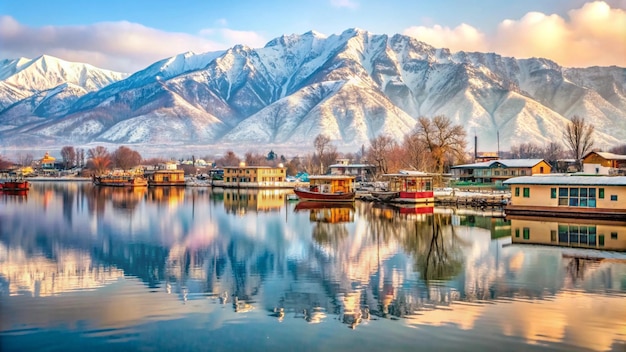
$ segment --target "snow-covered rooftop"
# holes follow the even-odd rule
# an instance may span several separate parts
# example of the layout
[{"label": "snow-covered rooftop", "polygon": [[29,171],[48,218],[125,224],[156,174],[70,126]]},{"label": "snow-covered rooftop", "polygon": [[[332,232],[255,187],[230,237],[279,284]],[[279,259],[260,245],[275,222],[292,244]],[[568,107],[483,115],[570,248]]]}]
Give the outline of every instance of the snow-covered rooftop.
[{"label": "snow-covered rooftop", "polygon": [[479,168],[489,168],[494,167],[495,164],[501,164],[506,167],[532,167],[544,160],[542,159],[501,159],[471,164],[467,164],[454,166],[451,168],[463,169],[473,168],[471,169]]},{"label": "snow-covered rooftop", "polygon": [[505,181],[502,183],[511,185],[516,184],[541,185],[569,185],[592,186],[626,186],[626,176],[586,176],[550,175],[544,175],[540,176],[524,176],[512,178]]}]

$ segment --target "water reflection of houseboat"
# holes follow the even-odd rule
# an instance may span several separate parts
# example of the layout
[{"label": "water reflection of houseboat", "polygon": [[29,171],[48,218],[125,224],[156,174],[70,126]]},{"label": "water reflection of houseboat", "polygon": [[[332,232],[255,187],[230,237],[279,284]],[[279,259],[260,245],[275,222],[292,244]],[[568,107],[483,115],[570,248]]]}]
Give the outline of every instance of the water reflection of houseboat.
[{"label": "water reflection of houseboat", "polygon": [[310,221],[313,222],[337,223],[348,222],[353,222],[355,209],[353,203],[344,203],[334,202],[330,203],[322,202],[300,202],[295,206],[295,211],[310,211]]},{"label": "water reflection of houseboat", "polygon": [[184,202],[185,189],[180,187],[150,187],[148,191],[148,195],[147,199],[152,202],[161,203],[176,204]]},{"label": "water reflection of houseboat", "polygon": [[593,220],[575,219],[557,219],[515,216],[510,218],[512,243],[517,244],[530,244],[565,247],[588,249],[594,249],[606,251],[621,251],[626,252],[626,221]]},{"label": "water reflection of houseboat", "polygon": [[613,219],[617,220],[626,218],[626,176],[538,176],[513,177],[503,183],[510,186],[512,195],[510,204],[506,206],[506,215],[568,217],[602,219]]}]

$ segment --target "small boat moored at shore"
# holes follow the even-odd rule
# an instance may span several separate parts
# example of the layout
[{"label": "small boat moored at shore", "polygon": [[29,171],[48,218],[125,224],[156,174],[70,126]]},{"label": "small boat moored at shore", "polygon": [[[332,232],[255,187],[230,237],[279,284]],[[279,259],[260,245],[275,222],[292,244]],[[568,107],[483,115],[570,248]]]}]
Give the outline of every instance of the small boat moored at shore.
[{"label": "small boat moored at shore", "polygon": [[314,176],[309,176],[309,188],[295,188],[294,192],[300,200],[305,201],[343,202],[351,202],[355,200],[356,192],[354,188],[354,176],[324,175],[318,175]]},{"label": "small boat moored at shore", "polygon": [[12,180],[5,181],[1,183],[0,184],[0,191],[6,192],[27,191],[28,191],[30,187],[30,183],[28,181],[21,179],[10,179]]},{"label": "small boat moored at shore", "polygon": [[393,174],[386,174],[382,175],[384,179],[388,180],[388,189],[384,191],[372,191],[371,195],[382,202],[403,203],[434,203],[433,175],[417,171],[400,171],[399,173]]}]

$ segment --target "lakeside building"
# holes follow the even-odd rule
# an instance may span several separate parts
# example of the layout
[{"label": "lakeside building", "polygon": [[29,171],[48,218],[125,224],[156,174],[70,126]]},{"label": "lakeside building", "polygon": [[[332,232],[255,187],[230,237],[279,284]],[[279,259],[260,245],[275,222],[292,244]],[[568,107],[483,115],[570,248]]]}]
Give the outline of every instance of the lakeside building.
[{"label": "lakeside building", "polygon": [[286,168],[282,166],[277,167],[263,166],[249,166],[241,165],[236,167],[230,166],[223,167],[224,173],[222,182],[217,180],[213,182],[213,186],[221,187],[244,188],[293,188],[295,183],[286,181]]},{"label": "lakeside building", "polygon": [[370,181],[375,173],[376,171],[376,166],[369,164],[351,164],[348,159],[340,159],[334,164],[329,166],[331,176],[332,175],[337,175],[354,176],[357,182],[366,181]]},{"label": "lakeside building", "polygon": [[148,186],[152,187],[157,186],[186,186],[185,179],[184,170],[177,168],[177,164],[173,162],[169,162],[164,164],[160,164],[154,169],[150,170],[146,170],[144,176],[148,182]]},{"label": "lakeside building", "polygon": [[507,215],[531,215],[560,217],[565,216],[580,218],[615,219],[626,220],[626,176],[590,176],[568,175],[552,175],[542,176],[538,175],[512,178],[503,183],[511,187],[511,200],[505,209]]},{"label": "lakeside building", "polygon": [[626,155],[622,155],[605,152],[591,152],[582,157],[583,173],[587,174],[608,175],[621,175],[626,176]]},{"label": "lakeside building", "polygon": [[482,183],[495,183],[504,181],[517,176],[529,176],[539,174],[549,174],[551,171],[551,166],[544,159],[500,159],[495,160],[470,164],[458,165],[451,167],[453,177],[462,181],[468,181]]}]

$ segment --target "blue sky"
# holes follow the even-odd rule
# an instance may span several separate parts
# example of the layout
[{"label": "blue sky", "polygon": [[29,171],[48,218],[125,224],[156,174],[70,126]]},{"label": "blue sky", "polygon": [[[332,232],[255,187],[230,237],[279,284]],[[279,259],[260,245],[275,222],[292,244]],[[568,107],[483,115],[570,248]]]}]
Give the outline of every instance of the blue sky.
[{"label": "blue sky", "polygon": [[538,56],[550,58],[566,66],[617,65],[626,66],[626,0],[587,1],[583,0],[537,0],[515,1],[491,0],[378,0],[289,0],[260,1],[244,0],[218,1],[183,0],[177,1],[140,0],[74,1],[62,0],[26,1],[5,1],[0,7],[0,58],[32,57],[47,54],[71,61],[85,62],[104,68],[127,72],[138,70],[157,60],[187,51],[203,52],[224,49],[239,43],[257,47],[282,34],[301,34],[313,29],[326,35],[338,34],[349,28],[358,27],[376,34],[402,34],[411,35],[436,47],[447,47],[454,51],[494,51],[506,56],[525,57]]}]

